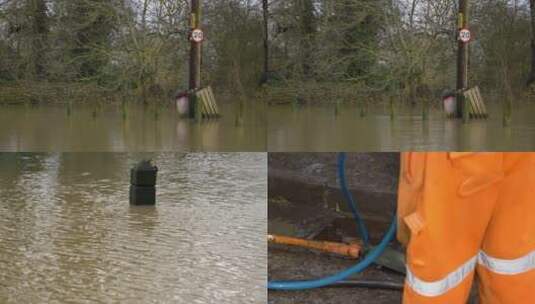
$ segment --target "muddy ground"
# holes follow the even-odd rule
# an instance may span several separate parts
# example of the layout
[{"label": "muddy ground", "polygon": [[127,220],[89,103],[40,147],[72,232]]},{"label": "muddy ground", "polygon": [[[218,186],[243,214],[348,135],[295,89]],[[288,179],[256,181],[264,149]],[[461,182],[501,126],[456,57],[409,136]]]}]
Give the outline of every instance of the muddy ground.
[{"label": "muddy ground", "polygon": [[[346,268],[354,264],[355,261],[337,257],[319,254],[305,250],[284,248],[280,246],[269,246],[269,267],[268,267],[269,279],[281,279],[285,280],[318,278]],[[328,288],[324,289],[320,289],[301,291],[270,291],[268,294],[268,302],[274,304],[307,303],[328,303],[332,304],[339,303],[350,303],[354,304],[365,303],[376,303],[380,304],[395,303],[399,303],[401,298],[401,292],[399,291],[359,288]],[[402,283],[404,277],[387,270],[382,270],[377,267],[371,267],[367,271],[352,278],[354,279],[376,280]]]},{"label": "muddy ground", "polygon": [[[347,208],[338,185],[335,153],[314,154],[310,153],[272,153],[269,157],[269,215],[268,232],[320,240],[343,241],[354,240],[358,235],[357,228]],[[367,223],[372,241],[375,244],[382,236],[392,218],[396,200],[397,178],[399,170],[399,155],[396,153],[348,154],[346,165],[348,187],[358,201],[359,207]],[[328,275],[354,265],[357,261],[302,249],[276,245],[269,245],[269,279],[299,279],[316,278]],[[302,303],[400,303],[401,291],[360,288],[327,288],[304,291],[269,291],[269,304]],[[403,283],[403,275],[376,265],[351,279],[373,280]],[[399,248],[398,244],[393,244],[393,248]]]}]

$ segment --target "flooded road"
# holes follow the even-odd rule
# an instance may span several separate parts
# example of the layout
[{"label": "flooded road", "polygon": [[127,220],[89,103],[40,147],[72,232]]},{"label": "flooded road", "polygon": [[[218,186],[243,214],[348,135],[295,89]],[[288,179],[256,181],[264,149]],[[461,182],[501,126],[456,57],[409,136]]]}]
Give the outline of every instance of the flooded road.
[{"label": "flooded road", "polygon": [[310,106],[274,105],[269,107],[268,150],[277,152],[288,151],[306,151],[310,152],[341,151],[398,151],[460,150],[483,151],[505,150],[530,151],[535,150],[535,104],[524,103],[514,109],[512,126],[503,128],[501,106],[489,104],[490,119],[486,120],[473,120],[466,124],[459,120],[446,119],[442,112],[435,108],[430,110],[426,119],[422,118],[422,111],[420,107],[407,107],[396,109],[396,114],[392,120],[388,106],[370,106],[367,110],[355,105],[342,105],[337,108],[333,105],[327,106]]},{"label": "flooded road", "polygon": [[238,151],[261,152],[266,150],[266,124],[265,106],[261,103],[245,107],[242,117],[238,117],[239,107],[238,103],[222,103],[220,106],[222,115],[220,119],[197,122],[186,119],[180,119],[175,108],[140,104],[116,105],[75,105],[71,107],[67,105],[0,105],[0,151],[5,152],[17,151],[30,152],[56,151],[81,152],[182,151],[207,151],[226,152]]},{"label": "flooded road", "polygon": [[[53,154],[1,153],[0,159],[0,303],[266,303],[266,282],[267,246],[265,241],[267,209],[266,204],[266,155],[257,153],[199,154],[172,154],[73,153]],[[128,202],[129,168],[142,158],[151,158],[159,168],[156,207],[130,207]]]}]

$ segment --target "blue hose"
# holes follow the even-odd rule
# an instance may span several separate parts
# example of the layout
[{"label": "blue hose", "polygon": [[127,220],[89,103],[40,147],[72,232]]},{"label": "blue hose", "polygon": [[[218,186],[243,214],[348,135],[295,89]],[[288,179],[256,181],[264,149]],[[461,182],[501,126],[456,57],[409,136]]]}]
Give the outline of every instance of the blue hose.
[{"label": "blue hose", "polygon": [[366,257],[357,264],[343,271],[337,273],[333,275],[318,279],[301,281],[272,281],[268,282],[268,289],[285,290],[299,290],[317,288],[327,286],[343,280],[354,274],[361,272],[374,262],[384,251],[395,235],[397,221],[393,220],[385,235],[377,247],[376,247],[367,254]]},{"label": "blue hose", "polygon": [[[277,290],[299,290],[323,287],[330,285],[343,280],[354,274],[361,272],[374,262],[378,257],[382,255],[388,245],[393,239],[395,235],[397,223],[396,217],[395,215],[393,220],[378,246],[373,249],[357,264],[333,275],[318,279],[313,280],[295,281],[268,281],[268,289]],[[339,153],[338,169],[340,182],[342,189],[355,218],[358,223],[361,234],[364,240],[364,235],[368,240],[368,234],[364,224],[359,215],[354,201],[350,193],[347,189],[345,181],[345,153]]]},{"label": "blue hose", "polygon": [[356,221],[358,225],[359,231],[365,248],[367,248],[369,244],[369,234],[363,220],[358,211],[356,204],[350,191],[348,190],[346,180],[345,167],[346,153],[342,152],[338,154],[338,174],[339,184],[342,191],[345,199],[353,214],[353,216]]}]

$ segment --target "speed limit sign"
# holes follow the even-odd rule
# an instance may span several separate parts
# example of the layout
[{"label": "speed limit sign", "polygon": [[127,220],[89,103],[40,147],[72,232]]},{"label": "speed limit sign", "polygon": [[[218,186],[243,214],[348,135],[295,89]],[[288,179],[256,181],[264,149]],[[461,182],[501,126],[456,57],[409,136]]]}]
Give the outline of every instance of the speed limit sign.
[{"label": "speed limit sign", "polygon": [[200,29],[193,29],[191,33],[191,40],[197,43],[198,43],[202,42],[204,38],[204,34],[202,30]]},{"label": "speed limit sign", "polygon": [[471,32],[467,29],[461,29],[459,33],[459,38],[462,42],[466,43],[470,41],[471,39]]}]

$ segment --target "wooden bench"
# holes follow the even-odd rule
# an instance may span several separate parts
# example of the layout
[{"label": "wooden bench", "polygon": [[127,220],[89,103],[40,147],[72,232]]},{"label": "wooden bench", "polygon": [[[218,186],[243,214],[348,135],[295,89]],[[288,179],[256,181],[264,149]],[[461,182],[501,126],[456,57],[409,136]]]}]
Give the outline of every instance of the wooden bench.
[{"label": "wooden bench", "polygon": [[483,119],[488,117],[487,109],[480,92],[479,87],[477,86],[470,89],[464,91],[465,103],[465,111],[467,111],[468,117],[472,119]]},{"label": "wooden bench", "polygon": [[220,113],[213,93],[212,89],[209,85],[208,87],[200,89],[195,92],[196,102],[196,117],[205,118],[216,118],[220,117]]}]

